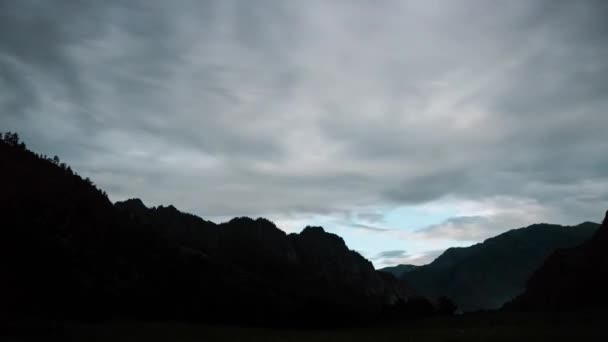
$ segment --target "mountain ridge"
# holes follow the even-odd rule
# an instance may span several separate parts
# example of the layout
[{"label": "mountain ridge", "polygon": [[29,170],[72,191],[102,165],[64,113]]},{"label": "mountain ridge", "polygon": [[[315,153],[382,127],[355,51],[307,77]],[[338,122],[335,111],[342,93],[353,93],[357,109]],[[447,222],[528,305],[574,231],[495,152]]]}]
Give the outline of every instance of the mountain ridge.
[{"label": "mountain ridge", "polygon": [[598,229],[599,224],[591,222],[584,222],[575,226],[565,226],[542,223],[511,230],[468,247],[455,247],[449,248],[431,263],[402,274],[401,278],[406,280],[415,290],[426,296],[433,297],[447,296],[466,311],[497,309],[523,291],[528,278],[555,249],[571,247],[584,242]]},{"label": "mountain ridge", "polygon": [[273,324],[334,325],[374,320],[387,312],[411,317],[427,313],[418,308],[425,301],[400,280],[376,271],[370,262],[346,246],[343,239],[318,227],[307,227],[299,234],[287,234],[267,219],[236,218],[219,224],[180,211],[171,205],[149,208],[138,198],[112,204],[106,193],[98,189],[93,182],[76,174],[56,157],[51,159],[34,153],[11,134],[11,140],[0,138],[0,186],[3,190],[0,205],[4,236],[0,244],[0,260],[5,271],[0,293],[0,318],[25,315],[87,319],[110,318],[114,316],[156,319],[198,320]]},{"label": "mountain ridge", "polygon": [[399,265],[384,267],[377,270],[384,272],[389,273],[397,277],[401,277],[403,274],[414,270],[419,267],[421,266],[419,265],[405,264],[397,264]]},{"label": "mountain ridge", "polygon": [[553,252],[533,274],[527,282],[525,291],[510,302],[504,305],[504,309],[510,311],[565,312],[579,312],[584,311],[603,312],[608,305],[608,295],[605,290],[608,286],[608,210],[604,218],[602,225],[589,240],[578,246],[570,248],[559,249]]}]

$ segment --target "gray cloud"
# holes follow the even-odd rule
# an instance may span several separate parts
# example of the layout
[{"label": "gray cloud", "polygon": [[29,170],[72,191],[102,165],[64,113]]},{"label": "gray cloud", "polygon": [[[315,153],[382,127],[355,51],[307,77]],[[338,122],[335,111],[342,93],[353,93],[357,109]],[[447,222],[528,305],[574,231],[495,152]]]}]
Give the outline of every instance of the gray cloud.
[{"label": "gray cloud", "polygon": [[387,232],[391,231],[391,229],[378,227],[368,225],[354,222],[347,222],[346,225],[352,227],[361,229],[373,232]]},{"label": "gray cloud", "polygon": [[[511,229],[526,227],[532,223],[550,223],[573,224],[581,223],[582,221],[571,221],[570,212],[577,212],[582,214],[588,221],[601,222],[602,218],[602,211],[595,211],[591,208],[581,207],[581,203],[587,203],[593,201],[599,201],[599,191],[580,186],[578,190],[582,195],[577,195],[570,198],[545,202],[529,200],[523,202],[510,198],[496,198],[481,205],[482,210],[479,215],[451,217],[442,222],[425,227],[414,232],[410,237],[426,240],[458,241],[462,243],[470,243],[482,241]],[[568,207],[570,211],[563,210],[564,207]],[[558,203],[553,206],[546,203]],[[547,218],[555,218],[548,221]]]},{"label": "gray cloud", "polygon": [[436,259],[438,257],[446,251],[442,249],[443,250],[431,250],[426,252],[419,255],[411,256],[407,259],[403,262],[407,264],[421,265],[425,265],[430,263]]},{"label": "gray cloud", "polygon": [[382,213],[378,212],[360,212],[356,214],[356,215],[358,219],[364,221],[374,223],[380,223],[384,221],[384,216]]},{"label": "gray cloud", "polygon": [[23,1],[0,1],[0,127],[21,132],[33,149],[51,155],[56,154],[108,191],[114,200],[137,196],[154,205],[172,203],[183,210],[206,216],[259,216],[282,217],[304,214],[340,215],[349,211],[362,222],[357,227],[382,233],[383,212],[369,212],[368,207],[414,205],[450,198],[484,203],[496,198],[509,198],[502,213],[452,219],[419,233],[431,238],[439,234],[461,240],[480,239],[503,228],[513,228],[540,220],[567,223],[593,219],[608,206],[608,164],[605,157],[608,99],[608,7],[604,1],[462,1],[304,2],[264,1],[60,1]]},{"label": "gray cloud", "polygon": [[[490,226],[490,220],[488,217],[480,216],[466,216],[462,217],[454,217],[446,220],[440,224],[432,225],[416,232],[430,238],[438,238],[455,240],[476,241],[495,235],[496,232],[489,228],[497,228]],[[501,222],[500,230],[508,229],[513,227],[506,226],[507,222]]]},{"label": "gray cloud", "polygon": [[423,253],[417,254],[409,254],[404,251],[399,250],[393,251],[388,251],[382,252],[372,258],[375,264],[379,267],[383,267],[397,265],[401,264],[408,265],[425,265],[430,263],[443,253],[445,251],[442,249],[440,250],[431,250]]},{"label": "gray cloud", "polygon": [[377,258],[392,258],[401,257],[407,254],[405,250],[389,250],[391,251],[386,251],[382,252],[377,255]]}]

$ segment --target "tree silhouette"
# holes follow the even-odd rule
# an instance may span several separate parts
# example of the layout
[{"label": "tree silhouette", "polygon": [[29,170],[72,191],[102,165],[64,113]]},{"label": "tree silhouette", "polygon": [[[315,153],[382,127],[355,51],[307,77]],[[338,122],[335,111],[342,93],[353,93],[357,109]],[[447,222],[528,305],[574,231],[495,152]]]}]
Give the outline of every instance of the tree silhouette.
[{"label": "tree silhouette", "polygon": [[17,132],[14,133],[9,131],[3,134],[0,134],[2,141],[12,147],[17,147],[23,150],[27,147],[26,146],[23,142],[20,142],[20,138]]}]

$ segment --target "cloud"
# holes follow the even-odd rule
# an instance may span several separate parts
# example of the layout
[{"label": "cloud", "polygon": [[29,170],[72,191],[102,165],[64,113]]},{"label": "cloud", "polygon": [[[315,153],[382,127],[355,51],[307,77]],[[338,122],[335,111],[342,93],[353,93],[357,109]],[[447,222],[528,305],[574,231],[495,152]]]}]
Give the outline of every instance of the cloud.
[{"label": "cloud", "polygon": [[420,239],[457,241],[464,242],[478,242],[512,229],[524,227],[532,223],[544,222],[546,217],[557,217],[562,214],[551,212],[551,208],[546,207],[534,200],[524,200],[506,197],[498,197],[479,202],[463,202],[459,203],[461,211],[470,215],[451,217],[439,223],[431,225],[415,231],[413,235]]},{"label": "cloud", "polygon": [[492,234],[494,233],[488,230],[489,218],[480,216],[465,216],[451,218],[439,224],[433,225],[418,231],[420,233],[428,237],[457,240],[474,241],[484,238],[487,234]]},{"label": "cloud", "polygon": [[384,222],[384,214],[379,212],[359,212],[356,214],[358,219],[364,221],[374,223],[380,223]]},{"label": "cloud", "polygon": [[458,216],[416,234],[432,242],[439,236],[459,240],[480,239],[509,227],[531,224],[539,220],[570,224],[594,218],[608,207],[607,116],[608,7],[604,1],[513,1],[497,3],[475,0],[451,2],[425,1],[342,2],[224,1],[62,1],[22,1],[0,1],[0,128],[20,132],[33,150],[58,156],[105,189],[114,200],[137,196],[154,205],[169,204],[205,217],[266,216],[276,221],[300,221],[303,217],[352,215],[353,227],[389,236],[385,231],[408,227],[386,226],[385,215],[390,208],[441,203],[447,199],[491,207],[496,198],[509,198],[502,213],[458,212]]},{"label": "cloud", "polygon": [[397,265],[425,265],[430,263],[444,252],[446,250],[442,249],[440,250],[432,250],[420,253],[412,254],[408,254],[404,251],[400,250],[396,251],[388,251],[382,252],[377,255],[372,259],[377,267],[378,268]]},{"label": "cloud", "polygon": [[406,251],[404,250],[392,250],[388,251],[384,251],[378,254],[377,257],[378,258],[395,258],[404,256],[406,253]]},{"label": "cloud", "polygon": [[352,227],[369,231],[374,232],[387,232],[391,231],[391,229],[378,227],[368,225],[359,223],[349,223],[348,225]]}]

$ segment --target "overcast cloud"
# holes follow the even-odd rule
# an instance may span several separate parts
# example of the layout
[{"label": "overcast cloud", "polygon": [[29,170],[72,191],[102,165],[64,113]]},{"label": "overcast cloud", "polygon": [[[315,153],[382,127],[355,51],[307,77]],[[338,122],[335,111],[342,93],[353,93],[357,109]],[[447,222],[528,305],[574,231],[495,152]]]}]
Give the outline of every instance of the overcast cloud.
[{"label": "overcast cloud", "polygon": [[[600,220],[608,206],[608,2],[602,1],[319,1],[119,1],[56,1],[0,0],[0,129],[18,131],[33,150],[59,156],[81,174],[89,176],[115,200],[139,196],[149,205],[169,204],[213,220],[242,215],[271,217],[285,230],[298,231],[306,224],[329,223],[327,228],[344,236],[347,243],[370,257],[385,251],[403,251],[398,257],[428,255],[454,244],[470,244],[512,228],[540,222],[572,224],[587,220]],[[415,223],[406,215],[391,221],[388,213],[403,208],[427,215],[425,220]]]}]

